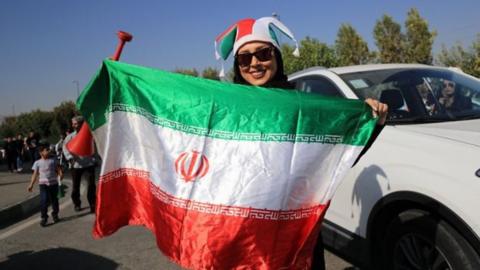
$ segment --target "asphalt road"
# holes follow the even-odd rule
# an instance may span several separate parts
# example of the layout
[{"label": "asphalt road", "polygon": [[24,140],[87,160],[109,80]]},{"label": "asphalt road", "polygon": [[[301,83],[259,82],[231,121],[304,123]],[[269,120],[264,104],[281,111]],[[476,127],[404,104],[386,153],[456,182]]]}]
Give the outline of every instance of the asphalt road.
[{"label": "asphalt road", "polygon": [[[70,270],[81,269],[100,269],[104,270],[117,269],[133,269],[137,270],[148,269],[179,270],[183,269],[172,263],[157,249],[153,235],[143,227],[124,227],[111,236],[101,239],[93,239],[91,232],[95,216],[89,213],[87,207],[80,212],[74,212],[70,199],[64,198],[61,202],[61,222],[42,228],[39,224],[40,220],[38,214],[28,219],[6,228],[0,231],[0,269],[6,270],[11,269],[19,270],[24,269],[66,269]],[[350,270],[354,269],[351,265],[327,252],[326,257],[328,270]],[[81,200],[87,202],[86,197]]]}]

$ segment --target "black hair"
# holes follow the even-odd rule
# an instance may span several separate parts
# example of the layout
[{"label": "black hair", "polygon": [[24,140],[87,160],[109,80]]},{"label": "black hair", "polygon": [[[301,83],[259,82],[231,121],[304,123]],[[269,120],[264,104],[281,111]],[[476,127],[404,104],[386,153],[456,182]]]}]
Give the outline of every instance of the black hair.
[{"label": "black hair", "polygon": [[[274,56],[276,60],[277,64],[277,69],[276,73],[273,78],[261,87],[271,88],[275,88],[294,89],[293,85],[288,81],[288,77],[284,73],[284,68],[282,56],[280,50],[276,47],[272,45],[274,49]],[[236,57],[234,57],[234,75],[233,82],[238,84],[251,85],[241,76],[239,67],[238,62]]]},{"label": "black hair", "polygon": [[80,115],[77,115],[73,117],[72,120],[73,120],[80,124],[83,124],[84,120],[84,117]]},{"label": "black hair", "polygon": [[48,149],[48,146],[44,144],[40,144],[38,147],[38,151],[39,153],[46,149]]}]

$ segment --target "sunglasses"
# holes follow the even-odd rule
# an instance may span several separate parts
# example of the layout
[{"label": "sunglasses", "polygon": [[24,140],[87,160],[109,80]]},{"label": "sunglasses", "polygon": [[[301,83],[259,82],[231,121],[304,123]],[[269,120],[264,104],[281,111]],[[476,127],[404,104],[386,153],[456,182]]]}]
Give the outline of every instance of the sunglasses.
[{"label": "sunglasses", "polygon": [[452,88],[456,85],[452,82],[447,82],[449,83],[444,83],[443,86],[446,87],[452,87]]},{"label": "sunglasses", "polygon": [[253,53],[245,53],[237,54],[236,57],[239,66],[244,67],[248,67],[251,63],[252,58],[254,55],[256,59],[262,62],[269,61],[273,58],[273,56],[272,52],[273,48],[271,47],[265,47]]}]

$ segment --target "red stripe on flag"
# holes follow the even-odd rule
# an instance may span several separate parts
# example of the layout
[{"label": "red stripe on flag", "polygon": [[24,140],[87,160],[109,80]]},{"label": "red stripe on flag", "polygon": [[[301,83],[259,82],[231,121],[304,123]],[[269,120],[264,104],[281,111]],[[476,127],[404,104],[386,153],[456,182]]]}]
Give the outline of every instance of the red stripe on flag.
[{"label": "red stripe on flag", "polygon": [[[221,211],[226,207],[179,199],[167,194],[151,183],[148,172],[126,169],[121,169],[102,177],[98,187],[97,214],[93,234],[98,238],[109,235],[125,225],[144,225],[155,234],[158,247],[169,258],[184,267],[194,269],[309,269],[312,254],[319,227],[319,219],[323,218],[326,208],[325,204],[315,207],[314,214],[306,214],[305,209],[297,211],[272,211],[279,213],[273,216],[270,210],[235,207],[229,207],[244,209],[244,212]],[[213,211],[207,207],[216,207]],[[304,213],[299,215],[293,212]],[[231,213],[241,213],[236,215]]]}]

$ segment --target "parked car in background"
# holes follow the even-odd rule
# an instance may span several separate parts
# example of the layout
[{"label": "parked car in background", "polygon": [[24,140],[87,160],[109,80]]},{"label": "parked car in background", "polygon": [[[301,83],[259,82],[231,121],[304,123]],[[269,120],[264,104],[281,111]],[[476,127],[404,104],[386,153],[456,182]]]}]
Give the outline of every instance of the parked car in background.
[{"label": "parked car in background", "polygon": [[456,70],[422,65],[390,64],[354,66],[327,69],[323,68],[311,68],[291,75],[289,79],[301,91],[345,98],[364,99],[368,97],[375,98],[389,105],[389,116],[386,126],[371,148],[352,169],[336,191],[322,229],[324,242],[328,249],[356,265],[366,269],[480,269],[480,80]]}]

